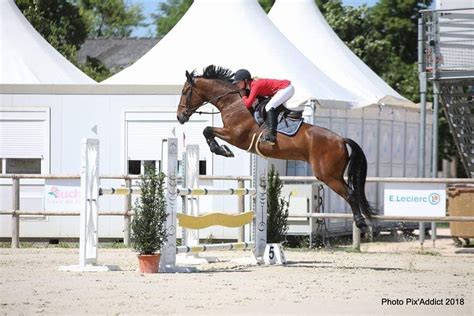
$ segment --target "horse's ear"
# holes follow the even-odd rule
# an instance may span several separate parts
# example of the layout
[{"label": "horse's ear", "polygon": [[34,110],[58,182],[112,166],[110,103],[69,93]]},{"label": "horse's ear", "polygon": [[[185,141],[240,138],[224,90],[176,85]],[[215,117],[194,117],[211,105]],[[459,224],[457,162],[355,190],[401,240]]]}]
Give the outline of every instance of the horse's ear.
[{"label": "horse's ear", "polygon": [[187,78],[187,82],[193,86],[194,86],[194,78],[192,73],[190,73],[186,70],[185,74]]},{"label": "horse's ear", "polygon": [[193,83],[193,79],[191,74],[186,70],[185,74],[187,79],[187,82],[192,85]]},{"label": "horse's ear", "polygon": [[186,70],[185,74],[188,82],[191,83],[192,83],[192,81],[193,79],[191,74]]}]

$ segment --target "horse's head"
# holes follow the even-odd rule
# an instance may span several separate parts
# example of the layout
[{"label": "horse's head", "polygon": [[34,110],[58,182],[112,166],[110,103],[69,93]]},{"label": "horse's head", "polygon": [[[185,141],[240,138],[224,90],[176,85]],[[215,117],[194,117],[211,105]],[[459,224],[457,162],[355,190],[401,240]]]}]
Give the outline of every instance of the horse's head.
[{"label": "horse's head", "polygon": [[187,79],[183,87],[181,96],[177,111],[177,118],[181,125],[187,122],[194,112],[202,106],[205,100],[199,92],[196,86],[196,81],[194,76],[194,72],[190,73],[186,70],[186,77]]}]

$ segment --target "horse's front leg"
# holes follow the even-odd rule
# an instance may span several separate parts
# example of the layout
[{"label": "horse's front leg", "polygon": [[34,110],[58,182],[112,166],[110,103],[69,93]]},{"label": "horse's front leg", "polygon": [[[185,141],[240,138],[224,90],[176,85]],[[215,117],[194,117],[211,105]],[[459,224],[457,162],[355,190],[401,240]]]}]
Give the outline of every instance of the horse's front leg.
[{"label": "horse's front leg", "polygon": [[203,133],[209,146],[211,152],[217,155],[221,155],[225,157],[234,157],[234,155],[230,149],[225,145],[219,145],[215,139],[216,136],[226,141],[230,139],[227,134],[224,128],[217,128],[208,126],[204,129]]}]

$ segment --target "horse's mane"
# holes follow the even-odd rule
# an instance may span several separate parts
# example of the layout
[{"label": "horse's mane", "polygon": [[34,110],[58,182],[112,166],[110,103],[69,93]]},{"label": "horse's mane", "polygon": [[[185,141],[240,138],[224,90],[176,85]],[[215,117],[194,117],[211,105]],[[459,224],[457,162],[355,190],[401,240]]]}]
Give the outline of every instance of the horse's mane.
[{"label": "horse's mane", "polygon": [[[228,69],[220,66],[212,65],[208,65],[203,71],[202,78],[207,79],[216,79],[224,81],[230,83],[232,83],[232,81],[234,74],[231,70]],[[193,75],[196,73],[194,72],[191,74]]]}]

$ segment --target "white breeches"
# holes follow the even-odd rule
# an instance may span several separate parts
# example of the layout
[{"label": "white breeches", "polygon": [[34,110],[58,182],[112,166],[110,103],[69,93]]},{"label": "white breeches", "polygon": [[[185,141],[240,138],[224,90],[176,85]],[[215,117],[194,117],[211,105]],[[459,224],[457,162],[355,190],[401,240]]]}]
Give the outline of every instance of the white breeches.
[{"label": "white breeches", "polygon": [[290,84],[289,86],[285,88],[278,91],[270,100],[265,107],[267,113],[270,109],[275,108],[289,100],[294,94],[294,89],[293,85]]}]

